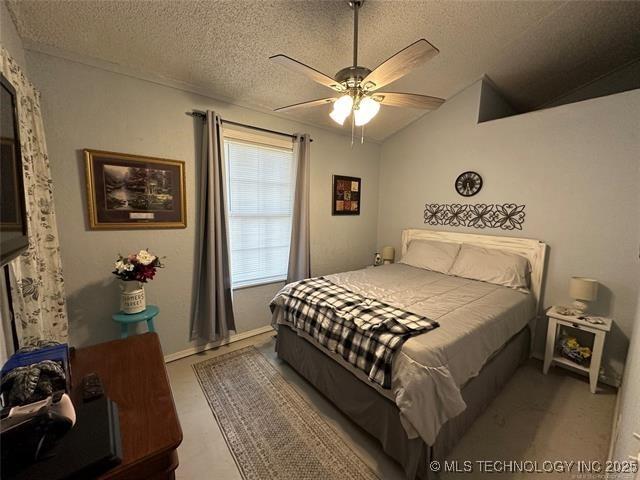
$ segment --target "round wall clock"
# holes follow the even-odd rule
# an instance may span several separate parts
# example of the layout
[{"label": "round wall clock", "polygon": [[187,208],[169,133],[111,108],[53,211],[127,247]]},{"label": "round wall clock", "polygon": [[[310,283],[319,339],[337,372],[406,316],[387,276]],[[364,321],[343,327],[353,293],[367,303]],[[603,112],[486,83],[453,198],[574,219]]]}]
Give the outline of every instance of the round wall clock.
[{"label": "round wall clock", "polygon": [[478,173],[472,171],[468,171],[463,173],[458,176],[455,182],[455,186],[456,190],[459,194],[463,196],[468,197],[472,196],[478,193],[482,187],[483,183],[482,178]]}]

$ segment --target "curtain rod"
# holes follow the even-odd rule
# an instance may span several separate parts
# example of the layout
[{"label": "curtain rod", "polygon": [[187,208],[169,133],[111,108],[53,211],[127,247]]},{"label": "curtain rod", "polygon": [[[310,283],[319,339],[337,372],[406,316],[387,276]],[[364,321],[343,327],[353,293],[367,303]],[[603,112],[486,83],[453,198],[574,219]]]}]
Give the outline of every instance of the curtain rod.
[{"label": "curtain rod", "polygon": [[[255,126],[232,121],[222,119],[222,123],[225,124],[243,127],[259,131],[283,136],[288,137],[292,139],[296,139],[296,136],[288,133],[277,131]],[[187,115],[203,119],[206,118],[206,113],[198,110],[194,110],[190,112],[186,112]],[[310,142],[313,142],[313,139],[310,139]]]}]

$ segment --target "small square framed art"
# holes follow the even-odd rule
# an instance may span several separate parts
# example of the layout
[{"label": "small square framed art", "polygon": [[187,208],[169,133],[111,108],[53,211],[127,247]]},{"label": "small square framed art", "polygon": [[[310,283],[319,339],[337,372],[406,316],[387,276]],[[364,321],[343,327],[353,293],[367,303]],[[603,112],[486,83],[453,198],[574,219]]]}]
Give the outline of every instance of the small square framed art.
[{"label": "small square framed art", "polygon": [[361,178],[338,175],[333,175],[332,211],[332,215],[359,215],[361,207]]}]

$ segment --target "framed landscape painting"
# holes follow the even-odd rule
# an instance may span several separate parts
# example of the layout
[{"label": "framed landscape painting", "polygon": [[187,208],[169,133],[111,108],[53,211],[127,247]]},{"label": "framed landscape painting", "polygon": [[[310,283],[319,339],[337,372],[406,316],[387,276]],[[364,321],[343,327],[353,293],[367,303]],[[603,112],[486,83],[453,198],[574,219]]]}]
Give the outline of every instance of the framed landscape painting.
[{"label": "framed landscape painting", "polygon": [[89,226],[93,229],[182,228],[186,228],[186,210],[184,162],[180,161],[93,150],[84,150],[85,157]]},{"label": "framed landscape painting", "polygon": [[334,175],[333,178],[332,215],[359,215],[361,206],[361,179],[357,177]]}]

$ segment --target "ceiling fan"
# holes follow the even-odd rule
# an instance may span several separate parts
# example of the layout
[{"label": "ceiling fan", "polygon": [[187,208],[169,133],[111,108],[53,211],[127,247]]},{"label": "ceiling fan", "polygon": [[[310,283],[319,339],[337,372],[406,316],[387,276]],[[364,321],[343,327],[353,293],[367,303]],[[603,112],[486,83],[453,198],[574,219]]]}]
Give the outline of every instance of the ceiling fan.
[{"label": "ceiling fan", "polygon": [[440,98],[410,93],[380,92],[378,90],[407,74],[411,70],[438,54],[439,50],[424,39],[419,40],[400,51],[373,70],[357,65],[358,45],[358,13],[365,0],[347,0],[349,5],[354,11],[354,30],[353,65],[338,71],[333,78],[283,54],[271,56],[271,60],[293,71],[305,75],[316,82],[334,90],[339,96],[320,99],[299,103],[279,108],[274,111],[280,112],[291,111],[333,103],[333,109],[329,116],[337,123],[342,125],[353,111],[353,126],[365,126],[378,112],[381,105],[399,107],[409,107],[430,110],[437,109],[445,100]]}]

